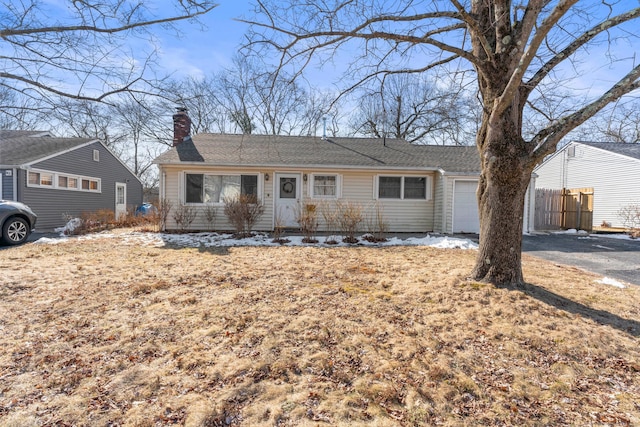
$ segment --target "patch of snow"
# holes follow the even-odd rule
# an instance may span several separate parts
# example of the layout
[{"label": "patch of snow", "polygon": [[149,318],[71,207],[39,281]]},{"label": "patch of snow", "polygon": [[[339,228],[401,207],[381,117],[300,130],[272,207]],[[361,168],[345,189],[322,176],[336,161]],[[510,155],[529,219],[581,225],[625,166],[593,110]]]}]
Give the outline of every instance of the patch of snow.
[{"label": "patch of snow", "polygon": [[600,249],[611,250],[615,250],[614,248],[606,247],[608,246],[598,245],[592,245],[595,247]]},{"label": "patch of snow", "polygon": [[[132,245],[140,245],[160,247],[168,245],[184,247],[224,247],[247,246],[305,246],[336,247],[361,246],[377,247],[386,246],[426,246],[444,249],[477,249],[477,244],[468,239],[440,236],[411,237],[406,239],[391,237],[384,242],[370,242],[360,236],[356,245],[344,243],[341,236],[317,236],[318,243],[303,243],[303,236],[283,236],[287,243],[273,242],[273,238],[267,234],[259,233],[251,237],[240,239],[234,238],[232,234],[205,233],[189,233],[179,234],[163,233],[133,232],[118,234],[107,232],[102,232],[79,236],[73,239],[65,236],[57,239],[41,238],[35,243],[46,244],[56,244],[76,239],[80,241],[97,239],[122,238],[125,244]],[[328,240],[337,241],[335,244],[327,243]]]},{"label": "patch of snow", "polygon": [[68,240],[68,238],[51,238],[43,237],[33,242],[39,244],[47,244],[54,245],[62,243]]},{"label": "patch of snow", "polygon": [[640,242],[640,240],[636,239],[632,239],[630,235],[622,233],[618,233],[620,234],[598,234],[598,237],[602,237],[606,238],[623,240],[638,241]]},{"label": "patch of snow", "polygon": [[595,281],[598,283],[612,286],[617,287],[622,289],[626,288],[626,286],[618,280],[606,277],[603,277],[602,279]]},{"label": "patch of snow", "polygon": [[586,235],[590,234],[588,232],[584,230],[568,229],[569,230],[556,231],[550,232],[555,235],[568,234],[575,234]]},{"label": "patch of snow", "polygon": [[65,226],[54,229],[55,232],[58,232],[62,235],[67,235],[72,234],[75,229],[79,227],[82,223],[81,219],[79,218],[73,218],[66,223]]}]

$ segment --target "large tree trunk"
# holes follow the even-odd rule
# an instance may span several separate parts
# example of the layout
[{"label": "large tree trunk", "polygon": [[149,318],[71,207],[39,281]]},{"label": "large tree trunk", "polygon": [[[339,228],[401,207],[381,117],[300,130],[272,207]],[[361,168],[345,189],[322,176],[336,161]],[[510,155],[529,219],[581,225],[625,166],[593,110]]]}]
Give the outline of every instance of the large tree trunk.
[{"label": "large tree trunk", "polygon": [[521,263],[521,251],[523,226],[524,198],[530,181],[531,173],[528,149],[525,142],[519,134],[519,123],[506,113],[502,119],[486,127],[479,133],[478,144],[481,158],[482,170],[477,193],[480,219],[480,242],[475,266],[472,273],[472,279],[500,285],[515,285],[523,283]]}]

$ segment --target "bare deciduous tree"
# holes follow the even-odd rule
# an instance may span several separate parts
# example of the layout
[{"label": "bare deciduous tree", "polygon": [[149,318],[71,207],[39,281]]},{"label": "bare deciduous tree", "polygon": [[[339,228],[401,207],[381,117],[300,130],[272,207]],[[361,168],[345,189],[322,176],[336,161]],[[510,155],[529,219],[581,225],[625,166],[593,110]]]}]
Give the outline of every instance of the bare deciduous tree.
[{"label": "bare deciduous tree", "polygon": [[8,88],[0,80],[0,129],[12,129],[35,130],[41,118],[41,114],[38,103],[27,101],[14,91]]},{"label": "bare deciduous tree", "polygon": [[640,103],[636,100],[631,102],[621,103],[614,108],[601,112],[583,126],[580,126],[585,128],[580,130],[582,139],[593,141],[599,141],[619,143],[640,143]]},{"label": "bare deciduous tree", "polygon": [[465,93],[458,88],[442,88],[435,85],[432,76],[409,74],[393,74],[385,77],[373,90],[367,89],[365,94],[359,99],[357,111],[352,118],[351,126],[357,134],[379,138],[386,137],[400,138],[412,143],[442,143],[446,140],[449,144],[464,145],[473,142],[468,137],[469,132],[464,132],[463,123],[468,124],[473,129],[473,110],[479,110],[480,105],[473,106]]},{"label": "bare deciduous tree", "polygon": [[[13,1],[1,1],[2,18],[0,22],[0,85],[7,89],[21,93],[25,97],[54,106],[58,97],[92,101],[104,101],[111,95],[119,93],[145,93],[151,90],[156,80],[151,71],[154,56],[153,43],[144,44],[144,40],[150,41],[149,26],[161,25],[165,28],[171,27],[178,33],[178,26],[172,27],[176,22],[195,19],[218,6],[210,0],[178,0],[162,6],[146,1],[131,2],[122,0],[110,0],[98,2],[72,1],[59,5],[54,2],[43,2],[35,0]],[[125,48],[125,40],[131,41],[134,37],[141,43],[136,48],[136,58]],[[159,15],[157,10],[166,10],[167,14]]]},{"label": "bare deciduous tree", "polygon": [[[575,0],[533,0],[526,2],[506,0],[455,0],[437,2],[377,0],[322,3],[274,0],[264,0],[258,3],[259,18],[246,20],[253,28],[251,48],[276,48],[280,53],[280,69],[293,69],[298,73],[307,66],[333,59],[335,64],[346,60],[350,64],[344,78],[355,78],[345,87],[346,92],[380,75],[424,72],[445,66],[460,72],[473,71],[482,103],[482,118],[476,139],[481,161],[481,176],[477,193],[480,219],[480,243],[472,278],[499,284],[517,285],[523,282],[521,256],[524,198],[533,168],[555,149],[564,136],[613,101],[640,87],[640,67],[632,58],[616,57],[606,50],[615,39],[621,43],[638,42],[637,24],[640,9],[623,2],[579,2]],[[605,87],[595,87],[583,103],[560,117],[543,123],[525,138],[523,134],[523,116],[534,91],[547,81],[565,81],[585,72],[585,59],[612,62]],[[589,52],[589,48],[600,53],[596,56]]]},{"label": "bare deciduous tree", "polygon": [[338,115],[338,107],[332,104],[332,100],[327,94],[311,88],[307,89],[288,76],[269,69],[262,63],[243,56],[235,56],[232,65],[210,76],[199,79],[189,79],[175,83],[169,91],[173,93],[177,103],[188,108],[194,133],[209,132],[238,132],[246,134],[252,133],[278,135],[311,135],[316,133],[323,117]]},{"label": "bare deciduous tree", "polygon": [[116,128],[116,119],[111,108],[105,104],[92,102],[85,100],[78,100],[60,97],[56,100],[56,108],[52,110],[46,122],[57,135],[69,137],[90,138],[99,139],[115,152],[120,155],[117,145],[124,137],[123,132]]}]

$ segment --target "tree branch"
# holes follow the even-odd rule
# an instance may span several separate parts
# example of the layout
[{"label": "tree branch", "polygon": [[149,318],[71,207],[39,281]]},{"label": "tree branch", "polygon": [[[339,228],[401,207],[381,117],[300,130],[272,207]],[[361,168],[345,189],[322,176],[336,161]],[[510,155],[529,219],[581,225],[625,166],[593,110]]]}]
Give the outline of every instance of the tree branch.
[{"label": "tree branch", "polygon": [[542,66],[534,75],[530,80],[524,84],[529,93],[558,65],[573,54],[581,47],[603,32],[620,24],[636,18],[640,16],[640,7],[604,21],[596,25],[582,34]]},{"label": "tree branch", "polygon": [[110,34],[117,33],[137,28],[165,23],[169,23],[197,17],[207,13],[220,5],[218,4],[211,4],[210,6],[192,13],[177,16],[146,21],[141,21],[118,27],[108,28],[104,28],[91,25],[59,26],[44,27],[34,28],[30,27],[24,28],[6,28],[0,29],[0,38],[5,39],[14,36],[20,36],[50,33],[59,33],[85,31],[96,33],[105,33]]},{"label": "tree branch", "polygon": [[[523,77],[536,54],[540,46],[547,36],[550,30],[555,26],[558,21],[578,0],[561,0],[549,15],[543,21],[531,40],[529,44],[520,57],[518,66],[513,71],[503,92],[496,101],[492,113],[493,117],[501,115],[510,105],[515,95],[518,91],[521,85]],[[540,0],[536,0],[532,9],[532,14],[542,9],[542,4]],[[526,40],[518,40],[522,46],[526,45]]]},{"label": "tree branch", "polygon": [[536,147],[531,155],[531,162],[535,164],[542,160],[546,156],[555,151],[557,143],[570,131],[587,120],[592,117],[609,103],[617,101],[621,96],[640,88],[640,64],[634,68],[616,84],[598,99],[575,112],[560,119],[555,123],[541,131],[531,139],[531,143]]}]

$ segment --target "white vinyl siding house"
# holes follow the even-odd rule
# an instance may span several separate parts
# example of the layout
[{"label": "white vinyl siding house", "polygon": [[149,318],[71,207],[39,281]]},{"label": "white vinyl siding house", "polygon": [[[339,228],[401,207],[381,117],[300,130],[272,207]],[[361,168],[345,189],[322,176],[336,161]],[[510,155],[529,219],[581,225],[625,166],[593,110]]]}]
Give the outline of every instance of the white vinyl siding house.
[{"label": "white vinyl siding house", "polygon": [[640,144],[574,142],[568,144],[548,158],[533,171],[537,175],[536,188],[558,189],[587,188],[593,188],[593,226],[596,227],[605,222],[614,227],[623,227],[621,219],[618,215],[618,211],[624,206],[640,203]]}]

